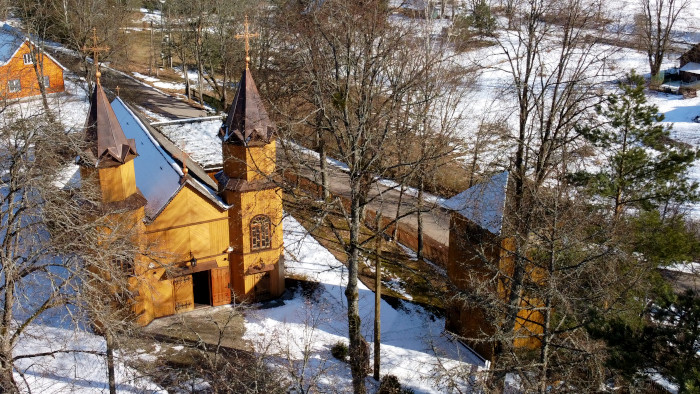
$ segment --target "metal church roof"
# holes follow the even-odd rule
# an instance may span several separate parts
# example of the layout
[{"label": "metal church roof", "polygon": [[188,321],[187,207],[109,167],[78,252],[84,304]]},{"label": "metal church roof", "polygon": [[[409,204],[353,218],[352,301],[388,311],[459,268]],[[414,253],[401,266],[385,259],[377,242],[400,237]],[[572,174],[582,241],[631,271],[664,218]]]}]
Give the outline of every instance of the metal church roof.
[{"label": "metal church roof", "polygon": [[179,155],[179,150],[163,136],[150,126],[133,110],[118,97],[111,103],[117,118],[126,136],[134,139],[140,155],[134,159],[136,185],[147,200],[145,211],[148,220],[153,222],[185,185],[190,185],[205,197],[224,210],[230,208],[215,192],[216,185],[196,163],[186,158],[189,175],[184,175],[181,169],[181,159],[176,159]]},{"label": "metal church roof", "polygon": [[86,122],[86,138],[91,145],[90,150],[94,157],[90,158],[90,164],[101,168],[121,165],[138,156],[135,144],[134,139],[127,139],[111,105],[99,81],[95,85],[95,89],[91,98],[90,108]]},{"label": "metal church roof", "polygon": [[269,143],[274,136],[275,127],[274,123],[270,120],[249,69],[245,69],[239,83],[239,88],[230,109],[222,131],[224,141],[230,143],[247,145],[254,144],[264,144]]}]

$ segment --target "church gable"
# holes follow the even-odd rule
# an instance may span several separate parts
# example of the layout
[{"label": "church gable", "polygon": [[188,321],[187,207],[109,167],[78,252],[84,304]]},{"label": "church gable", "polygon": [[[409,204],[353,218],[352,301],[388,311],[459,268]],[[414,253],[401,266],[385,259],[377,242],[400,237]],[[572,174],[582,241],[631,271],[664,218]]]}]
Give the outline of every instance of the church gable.
[{"label": "church gable", "polygon": [[154,220],[146,226],[149,230],[162,229],[194,223],[204,222],[214,220],[228,218],[227,210],[214,203],[191,185],[186,183],[182,187]]}]

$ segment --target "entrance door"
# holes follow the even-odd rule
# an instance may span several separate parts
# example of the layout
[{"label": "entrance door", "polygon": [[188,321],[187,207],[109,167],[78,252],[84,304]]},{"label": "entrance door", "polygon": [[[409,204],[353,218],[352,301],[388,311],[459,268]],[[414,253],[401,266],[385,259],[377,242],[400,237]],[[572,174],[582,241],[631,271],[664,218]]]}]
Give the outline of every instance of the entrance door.
[{"label": "entrance door", "polygon": [[230,280],[229,267],[222,267],[222,268],[211,269],[212,304],[214,306],[223,305],[231,303],[231,297]]},{"label": "entrance door", "polygon": [[212,305],[211,298],[210,275],[209,269],[204,271],[196,272],[192,274],[193,282],[194,303],[202,305]]}]

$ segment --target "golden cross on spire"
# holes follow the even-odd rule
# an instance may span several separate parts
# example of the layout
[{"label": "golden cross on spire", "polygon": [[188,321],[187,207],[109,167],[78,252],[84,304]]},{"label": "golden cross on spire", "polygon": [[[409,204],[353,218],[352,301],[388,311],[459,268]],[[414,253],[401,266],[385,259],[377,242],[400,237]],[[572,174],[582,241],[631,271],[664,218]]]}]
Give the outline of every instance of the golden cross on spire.
[{"label": "golden cross on spire", "polygon": [[95,70],[96,81],[99,85],[100,79],[101,74],[99,70],[99,63],[98,56],[99,52],[107,52],[110,48],[107,46],[103,46],[101,47],[97,45],[97,40],[96,28],[93,28],[93,33],[92,40],[93,42],[92,47],[83,46],[83,51],[92,50],[93,54],[93,60],[96,71]]},{"label": "golden cross on spire", "polygon": [[116,89],[116,94],[119,98],[120,94],[120,88],[117,84]]},{"label": "golden cross on spire", "polygon": [[249,39],[251,38],[260,37],[259,33],[255,33],[253,34],[249,33],[249,24],[248,17],[246,14],[244,24],[245,30],[244,34],[239,34],[235,35],[235,38],[240,39],[245,39],[245,49],[246,55],[245,59],[246,65],[246,69],[248,69],[250,60],[249,51]]}]

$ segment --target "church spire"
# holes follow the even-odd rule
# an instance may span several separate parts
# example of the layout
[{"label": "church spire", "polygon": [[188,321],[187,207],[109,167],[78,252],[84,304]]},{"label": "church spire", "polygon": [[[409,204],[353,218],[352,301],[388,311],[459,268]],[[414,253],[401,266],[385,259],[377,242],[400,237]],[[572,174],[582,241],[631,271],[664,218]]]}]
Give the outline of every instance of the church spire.
[{"label": "church spire", "polygon": [[111,167],[123,164],[137,156],[134,140],[126,138],[100,82],[100,74],[97,56],[97,52],[107,50],[106,47],[97,47],[97,35],[93,31],[93,46],[85,49],[92,49],[95,69],[96,84],[91,99],[90,108],[86,124],[86,137],[90,145],[91,152],[94,156],[93,163],[98,167]]},{"label": "church spire", "polygon": [[269,117],[264,107],[263,101],[256,86],[249,69],[245,68],[239,83],[238,91],[230,108],[223,128],[224,134],[223,138],[225,142],[244,145],[255,144],[264,144],[269,143],[274,136],[275,126]]}]

